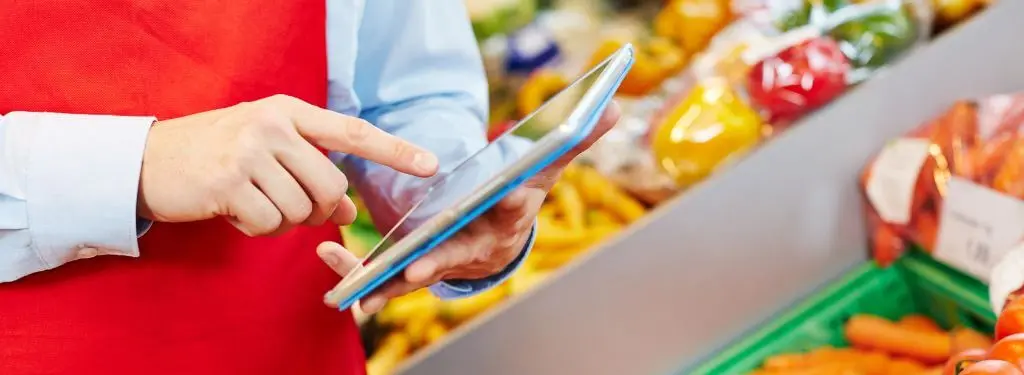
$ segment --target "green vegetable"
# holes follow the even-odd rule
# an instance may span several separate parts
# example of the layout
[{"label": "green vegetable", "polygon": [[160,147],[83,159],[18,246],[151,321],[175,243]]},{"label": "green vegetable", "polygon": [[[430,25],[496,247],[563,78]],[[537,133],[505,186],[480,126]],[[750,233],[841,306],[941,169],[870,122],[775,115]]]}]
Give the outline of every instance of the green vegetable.
[{"label": "green vegetable", "polygon": [[890,62],[914,43],[918,36],[917,26],[909,7],[877,11],[858,19],[850,21],[835,28],[830,35],[839,42],[843,52],[855,67],[877,68]]},{"label": "green vegetable", "polygon": [[496,35],[509,33],[522,27],[533,21],[537,7],[537,0],[467,0],[466,2],[474,32],[478,40],[484,40]]},{"label": "green vegetable", "polygon": [[846,0],[806,0],[801,7],[790,12],[781,18],[778,22],[777,27],[783,31],[788,31],[802,27],[811,24],[821,24],[833,13],[851,4]]}]

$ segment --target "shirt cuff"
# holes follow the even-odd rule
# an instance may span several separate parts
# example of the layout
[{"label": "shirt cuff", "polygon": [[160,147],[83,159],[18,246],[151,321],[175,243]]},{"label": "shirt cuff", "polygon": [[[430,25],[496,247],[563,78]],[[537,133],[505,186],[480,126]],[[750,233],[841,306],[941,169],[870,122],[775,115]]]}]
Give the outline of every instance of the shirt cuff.
[{"label": "shirt cuff", "polygon": [[467,297],[480,293],[499,285],[505,281],[519,269],[529,254],[534,243],[536,230],[536,221],[531,229],[525,247],[512,263],[499,273],[487,278],[475,280],[453,280],[443,281],[433,285],[429,288],[432,293],[439,298],[444,299],[451,299]]},{"label": "shirt cuff", "polygon": [[1024,242],[1005,255],[993,269],[990,275],[989,291],[990,295],[990,301],[994,311],[997,315],[1002,311],[1009,296],[1024,287]]},{"label": "shirt cuff", "polygon": [[24,126],[23,130],[32,133],[26,185],[27,207],[32,243],[36,254],[47,268],[53,268],[73,260],[104,254],[138,256],[138,234],[147,226],[138,221],[136,213],[137,193],[143,153],[150,128],[155,117],[138,117],[15,112],[8,115],[9,124]]}]

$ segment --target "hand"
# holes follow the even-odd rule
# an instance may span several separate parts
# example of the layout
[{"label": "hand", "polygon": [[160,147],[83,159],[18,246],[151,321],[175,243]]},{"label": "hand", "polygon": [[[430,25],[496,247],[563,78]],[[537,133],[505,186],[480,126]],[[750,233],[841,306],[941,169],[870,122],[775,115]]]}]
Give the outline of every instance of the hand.
[{"label": "hand", "polygon": [[326,110],[287,96],[279,95],[248,103],[156,123],[150,131],[143,157],[138,196],[138,210],[141,217],[162,222],[188,222],[224,216],[241,231],[251,236],[279,233],[301,224],[318,225],[329,219],[341,225],[351,223],[355,217],[355,205],[346,195],[348,184],[346,177],[317,147],[357,155],[403,172],[425,177],[435,174],[439,164],[433,154],[379,130],[365,121]]},{"label": "hand", "polygon": [[[604,113],[593,133],[577,147],[500,201],[493,208],[441,245],[410,265],[401,276],[391,280],[361,302],[361,309],[367,313],[374,313],[380,310],[388,300],[434,284],[440,281],[462,279],[481,279],[498,273],[507,268],[524,249],[535,219],[547,194],[559,178],[564,168],[578,155],[589,148],[619,120],[620,112],[617,104],[613,102]],[[328,242],[318,246],[318,255],[342,277],[360,261],[338,243]],[[328,292],[325,302],[328,306],[336,306],[340,299]]]}]

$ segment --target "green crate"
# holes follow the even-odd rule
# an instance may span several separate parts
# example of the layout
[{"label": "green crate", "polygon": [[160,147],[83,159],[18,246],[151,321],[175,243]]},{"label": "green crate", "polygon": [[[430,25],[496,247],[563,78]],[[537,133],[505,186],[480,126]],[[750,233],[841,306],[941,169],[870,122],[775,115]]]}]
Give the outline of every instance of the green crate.
[{"label": "green crate", "polygon": [[909,254],[890,267],[882,268],[870,262],[860,266],[740,341],[720,352],[711,359],[684,374],[709,375],[745,374],[758,368],[767,357],[784,353],[804,352],[827,345],[837,347],[847,346],[843,334],[843,325],[853,314],[868,313],[895,320],[913,313],[928,315],[946,328],[956,325],[967,326],[983,332],[991,332],[996,318],[989,306],[987,287],[970,277],[936,262],[926,255],[914,252]]}]

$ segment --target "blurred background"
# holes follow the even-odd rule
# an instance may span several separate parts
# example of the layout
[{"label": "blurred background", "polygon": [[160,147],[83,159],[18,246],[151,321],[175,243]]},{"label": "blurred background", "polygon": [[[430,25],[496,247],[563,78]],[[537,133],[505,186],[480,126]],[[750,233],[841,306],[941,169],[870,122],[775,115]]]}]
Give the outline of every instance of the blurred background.
[{"label": "blurred background", "polygon": [[[1024,35],[1024,27],[1013,20],[1024,12],[1021,0],[721,0],[465,0],[489,77],[491,100],[490,136],[500,134],[625,43],[634,43],[638,52],[634,66],[616,95],[625,112],[618,126],[567,170],[541,211],[536,246],[523,267],[504,285],[471,298],[442,302],[424,291],[396,299],[375,316],[360,316],[370,374],[554,374],[558,373],[829,374],[944,374],[946,361],[966,349],[990,348],[997,317],[989,305],[990,270],[1024,238],[1024,94],[1024,46],[1013,35]],[[368,216],[341,230],[350,250],[366,253],[381,239]]]}]

